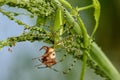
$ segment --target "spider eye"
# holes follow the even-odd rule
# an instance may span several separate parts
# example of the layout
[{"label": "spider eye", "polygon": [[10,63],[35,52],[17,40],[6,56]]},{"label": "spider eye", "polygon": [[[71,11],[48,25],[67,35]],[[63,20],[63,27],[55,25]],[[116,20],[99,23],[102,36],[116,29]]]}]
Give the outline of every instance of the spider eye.
[{"label": "spider eye", "polygon": [[55,57],[55,53],[51,54]]},{"label": "spider eye", "polygon": [[53,55],[55,55],[54,52]]},{"label": "spider eye", "polygon": [[50,56],[52,58],[56,58],[56,56],[55,52],[52,52]]}]

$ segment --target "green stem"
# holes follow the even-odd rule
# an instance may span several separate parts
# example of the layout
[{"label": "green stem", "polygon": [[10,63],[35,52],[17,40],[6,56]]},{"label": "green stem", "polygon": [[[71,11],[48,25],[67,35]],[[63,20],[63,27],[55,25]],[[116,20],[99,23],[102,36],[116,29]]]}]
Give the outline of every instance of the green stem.
[{"label": "green stem", "polygon": [[86,68],[87,54],[87,49],[89,45],[89,41],[87,35],[87,31],[83,22],[81,18],[80,17],[79,15],[77,18],[80,28],[81,27],[83,38],[83,46],[84,50],[83,53],[84,51],[83,56],[83,62],[82,69],[81,73],[80,80],[84,80],[85,70],[86,72]]},{"label": "green stem", "polygon": [[83,55],[83,59],[82,70],[80,76],[80,80],[84,80],[85,72],[86,72],[86,68],[87,56],[87,51],[85,50]]},{"label": "green stem", "polygon": [[90,55],[92,58],[99,66],[109,77],[111,80],[120,80],[120,74],[119,73],[110,61],[106,56],[104,52],[98,47],[96,43],[92,42],[94,43],[91,44]]},{"label": "green stem", "polygon": [[88,41],[87,31],[83,22],[80,16],[77,16],[78,23],[82,31],[83,41],[83,48],[87,49],[89,45],[89,39]]},{"label": "green stem", "polygon": [[72,8],[71,4],[70,4],[65,0],[59,0],[60,2],[60,3],[64,4],[64,6],[71,10],[72,10]]},{"label": "green stem", "polygon": [[81,11],[94,7],[94,5],[89,5],[87,6],[76,9],[79,11]]}]

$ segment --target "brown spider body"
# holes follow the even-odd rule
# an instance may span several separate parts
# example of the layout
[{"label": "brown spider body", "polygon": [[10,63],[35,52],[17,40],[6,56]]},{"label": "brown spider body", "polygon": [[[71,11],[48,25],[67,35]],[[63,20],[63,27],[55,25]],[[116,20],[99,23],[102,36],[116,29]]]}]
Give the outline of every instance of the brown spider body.
[{"label": "brown spider body", "polygon": [[39,50],[45,49],[46,50],[44,54],[42,55],[40,59],[43,64],[47,66],[45,67],[50,67],[55,64],[57,63],[56,60],[56,54],[53,48],[52,47],[44,46]]}]

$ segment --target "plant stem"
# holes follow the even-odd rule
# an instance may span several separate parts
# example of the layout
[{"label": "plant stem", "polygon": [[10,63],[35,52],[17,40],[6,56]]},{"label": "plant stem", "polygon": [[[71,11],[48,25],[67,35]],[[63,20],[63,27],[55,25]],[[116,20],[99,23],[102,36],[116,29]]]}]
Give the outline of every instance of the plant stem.
[{"label": "plant stem", "polygon": [[82,70],[80,76],[80,80],[84,80],[85,72],[86,72],[86,68],[87,56],[87,51],[85,50],[83,55],[83,59]]},{"label": "plant stem", "polygon": [[94,5],[89,5],[87,6],[76,9],[79,11],[81,11],[94,7]]},{"label": "plant stem", "polygon": [[90,55],[92,58],[99,66],[110,78],[112,80],[120,80],[120,75],[118,71],[116,69],[112,64],[108,58],[106,56],[103,51],[99,48],[95,42],[94,42],[91,44]]},{"label": "plant stem", "polygon": [[81,18],[79,17],[81,16],[77,16],[78,23],[81,28],[83,36],[83,48],[84,46],[83,55],[83,62],[82,69],[81,73],[80,80],[84,80],[85,70],[86,72],[86,68],[87,54],[88,53],[87,49],[89,45],[89,40],[87,35],[87,31],[83,22]]}]

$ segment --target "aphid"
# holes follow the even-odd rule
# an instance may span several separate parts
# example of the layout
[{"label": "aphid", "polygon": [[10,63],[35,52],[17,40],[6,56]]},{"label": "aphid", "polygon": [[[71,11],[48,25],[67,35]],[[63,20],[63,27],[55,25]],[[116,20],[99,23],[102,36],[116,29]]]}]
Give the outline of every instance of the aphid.
[{"label": "aphid", "polygon": [[[44,54],[41,56],[37,58],[33,58],[36,59],[38,59],[42,64],[36,65],[38,68],[38,69],[43,68],[50,68],[56,71],[58,70],[51,68],[51,67],[57,63],[56,58],[56,54],[54,48],[46,46],[42,46],[44,47],[40,48],[41,51],[42,49],[46,50]],[[45,67],[39,67],[43,64],[45,65]]]},{"label": "aphid", "polygon": [[9,46],[8,51],[12,53],[12,50]]},{"label": "aphid", "polygon": [[12,47],[16,46],[16,43],[15,42],[11,45],[10,46],[8,49],[8,51],[12,53],[13,52]]}]

